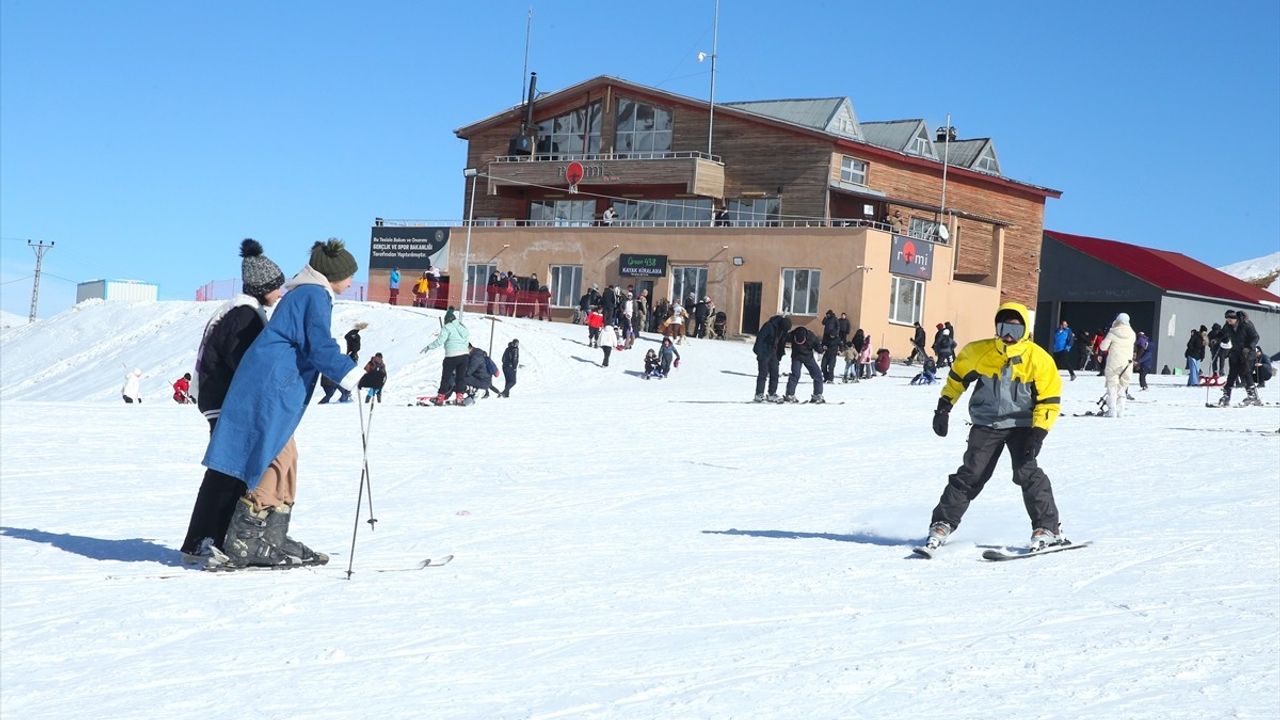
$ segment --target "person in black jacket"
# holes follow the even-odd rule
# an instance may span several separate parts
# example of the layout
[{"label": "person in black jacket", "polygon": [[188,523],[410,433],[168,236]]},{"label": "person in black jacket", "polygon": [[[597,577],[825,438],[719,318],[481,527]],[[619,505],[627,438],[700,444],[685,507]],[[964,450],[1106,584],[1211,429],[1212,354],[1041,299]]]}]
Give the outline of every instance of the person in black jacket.
[{"label": "person in black jacket", "polygon": [[[1227,353],[1221,348],[1222,332],[1222,326],[1218,323],[1214,323],[1208,333],[1207,338],[1209,358],[1211,362],[1210,373],[1214,381],[1221,376]],[[1216,384],[1212,382],[1209,384]]]},{"label": "person in black jacket", "polygon": [[1184,354],[1188,373],[1188,386],[1199,386],[1201,364],[1205,358],[1207,329],[1202,324],[1198,330],[1194,328],[1191,330]]},{"label": "person in black jacket", "polygon": [[[363,322],[357,322],[350,331],[344,335],[346,350],[346,355],[353,361],[358,363],[362,340],[359,332],[367,327],[367,323]],[[352,402],[351,393],[339,386],[337,388],[341,394],[339,402],[344,403]]]},{"label": "person in black jacket", "polygon": [[488,398],[491,391],[497,393],[502,393],[492,383],[496,368],[491,366],[492,361],[482,349],[471,346],[467,363],[465,382],[467,386],[476,392],[480,391],[484,392],[483,398]]},{"label": "person in black jacket", "polygon": [[915,329],[912,341],[912,350],[904,364],[911,365],[917,356],[923,361],[927,356],[925,345],[927,338],[926,333],[919,321],[914,322]]},{"label": "person in black jacket", "polygon": [[852,331],[851,321],[848,319],[847,314],[842,312],[839,316],[838,321],[838,331],[840,344],[847,346],[850,340],[850,335]]},{"label": "person in black jacket", "polygon": [[[779,381],[779,362],[785,352],[787,335],[791,328],[791,320],[781,315],[774,315],[758,331],[753,349],[757,359],[758,369],[754,402],[778,402],[777,389]],[[766,397],[766,380],[768,384]]]},{"label": "person in black jacket", "polygon": [[822,320],[822,334],[821,343],[824,347],[839,342],[840,331],[839,330],[839,322],[833,311],[829,309],[826,312]]},{"label": "person in black jacket", "polygon": [[[281,297],[285,278],[279,267],[263,254],[263,247],[253,239],[246,239],[241,243],[242,271],[242,293],[223,305],[206,326],[196,357],[196,370],[190,394],[197,398],[197,405],[209,424],[211,435],[219,419],[223,402],[242,357],[266,325],[266,308],[273,306]],[[221,564],[230,559],[221,549],[237,502],[247,492],[247,486],[237,478],[212,470],[207,470],[198,491],[181,551],[188,562],[212,565]]]},{"label": "person in black jacket", "polygon": [[783,402],[794,403],[799,402],[795,396],[795,392],[799,383],[801,367],[807,369],[813,381],[813,395],[809,403],[823,403],[823,378],[821,370],[814,358],[815,349],[820,347],[820,340],[810,331],[803,326],[792,329],[788,337],[791,344],[791,370]]},{"label": "person in black jacket", "polygon": [[513,339],[508,345],[502,356],[502,372],[505,379],[504,388],[498,397],[508,398],[510,389],[516,385],[517,381],[517,371],[519,367],[519,346],[518,339]]},{"label": "person in black jacket", "polygon": [[705,338],[707,330],[707,322],[710,316],[710,299],[708,295],[695,304],[693,316],[695,326],[694,331],[694,336],[698,338]]},{"label": "person in black jacket", "polygon": [[1223,393],[1217,405],[1225,407],[1230,405],[1232,387],[1238,380],[1245,385],[1247,394],[1246,405],[1261,405],[1253,379],[1253,355],[1259,340],[1259,335],[1243,311],[1228,310],[1225,314],[1224,325],[1220,334],[1221,342],[1220,347],[1228,353],[1229,375],[1223,387]]}]

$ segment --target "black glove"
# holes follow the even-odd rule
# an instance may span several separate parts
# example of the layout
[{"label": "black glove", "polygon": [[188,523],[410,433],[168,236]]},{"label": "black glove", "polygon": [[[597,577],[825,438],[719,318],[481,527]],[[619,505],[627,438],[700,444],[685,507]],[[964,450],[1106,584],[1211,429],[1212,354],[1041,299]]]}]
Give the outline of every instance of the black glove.
[{"label": "black glove", "polygon": [[945,437],[948,432],[949,413],[952,407],[951,402],[944,397],[940,397],[936,408],[932,423],[933,431],[940,437]]},{"label": "black glove", "polygon": [[1042,428],[1034,427],[1029,432],[1023,450],[1024,459],[1033,459],[1037,457],[1041,449],[1044,440],[1048,431]]}]

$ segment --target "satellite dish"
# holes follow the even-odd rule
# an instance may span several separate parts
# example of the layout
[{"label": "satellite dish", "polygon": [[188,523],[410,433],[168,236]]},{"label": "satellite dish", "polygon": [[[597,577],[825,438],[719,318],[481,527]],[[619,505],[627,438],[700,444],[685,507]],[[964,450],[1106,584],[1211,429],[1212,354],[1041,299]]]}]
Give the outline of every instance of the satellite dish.
[{"label": "satellite dish", "polygon": [[937,237],[944,242],[948,240],[950,236],[950,232],[945,225],[939,225],[937,229]]},{"label": "satellite dish", "polygon": [[697,54],[697,58],[698,62],[702,62],[706,59],[707,55],[705,52],[698,52]]}]

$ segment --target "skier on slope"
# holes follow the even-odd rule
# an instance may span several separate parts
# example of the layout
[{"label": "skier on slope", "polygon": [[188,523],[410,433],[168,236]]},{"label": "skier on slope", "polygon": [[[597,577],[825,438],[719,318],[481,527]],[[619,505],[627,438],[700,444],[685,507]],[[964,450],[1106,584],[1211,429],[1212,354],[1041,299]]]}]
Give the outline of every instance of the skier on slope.
[{"label": "skier on slope", "polygon": [[1107,407],[1105,417],[1122,417],[1125,409],[1125,403],[1129,396],[1127,388],[1131,381],[1132,370],[1136,340],[1136,336],[1129,324],[1129,314],[1121,312],[1117,315],[1110,329],[1099,345],[1099,350],[1106,358],[1103,370],[1105,377]]},{"label": "skier on slope", "polygon": [[[791,327],[791,320],[781,315],[774,315],[758,331],[753,349],[757,359],[758,368],[754,402],[778,402],[777,389],[779,378],[779,363],[785,351],[787,337]],[[768,393],[766,397],[766,380]]]},{"label": "skier on slope", "polygon": [[450,392],[455,393],[455,405],[463,405],[467,387],[466,378],[469,356],[469,330],[463,325],[454,308],[450,307],[446,312],[443,325],[437,337],[420,352],[424,354],[437,347],[443,346],[445,353],[441,371],[441,380],[437,395],[431,402],[438,406],[444,405]]},{"label": "skier on slope", "polygon": [[519,343],[518,339],[513,339],[509,343],[502,356],[502,373],[504,377],[504,389],[499,393],[499,397],[509,398],[510,389],[517,384],[517,372],[520,365],[519,360]]},{"label": "skier on slope", "polygon": [[127,404],[141,403],[142,399],[140,391],[140,384],[142,373],[141,368],[135,368],[126,375],[121,392],[123,401]]},{"label": "skier on slope", "polygon": [[[211,437],[216,426],[233,377],[245,354],[267,324],[267,308],[274,306],[281,298],[285,277],[279,267],[264,254],[261,244],[252,239],[244,239],[240,248],[242,292],[225,303],[207,323],[197,351],[194,377],[190,392],[208,423]],[[186,561],[211,566],[225,564],[230,559],[223,551],[224,540],[237,503],[247,490],[245,483],[234,477],[207,468],[197,494],[181,550]]]},{"label": "skier on slope", "polygon": [[267,325],[244,356],[232,380],[203,465],[246,484],[247,493],[236,504],[223,548],[237,566],[324,564],[329,556],[314,551],[287,535],[295,498],[298,454],[293,437],[321,374],[337,379],[348,392],[355,390],[362,372],[356,362],[342,353],[330,334],[333,298],[348,289],[359,265],[338,239],[313,244],[308,264],[286,285],[288,290]]},{"label": "skier on slope", "polygon": [[1253,355],[1260,338],[1252,323],[1243,311],[1227,310],[1225,314],[1224,326],[1220,334],[1222,350],[1227,353],[1229,374],[1223,386],[1223,393],[1218,402],[1219,406],[1226,407],[1230,405],[1232,388],[1236,381],[1242,382],[1246,387],[1247,397],[1243,404],[1248,405],[1263,405],[1257,394],[1252,371],[1254,363]]},{"label": "skier on slope", "polygon": [[800,371],[802,367],[807,369],[813,382],[813,395],[809,402],[817,404],[824,403],[822,370],[814,358],[815,349],[821,346],[816,335],[805,327],[799,326],[792,329],[788,337],[791,344],[791,369],[783,401],[789,403],[799,402],[795,395],[800,379]]},{"label": "skier on slope", "polygon": [[1020,486],[1033,529],[1030,546],[1033,551],[1064,542],[1049,477],[1038,467],[1037,458],[1046,435],[1059,414],[1061,380],[1052,356],[1028,339],[1028,312],[1022,304],[1010,302],[1001,305],[995,316],[996,337],[970,342],[960,351],[949,373],[934,414],[933,429],[938,436],[946,437],[950,410],[971,383],[978,381],[969,404],[972,425],[962,465],[949,477],[948,484],[932,514],[927,551],[940,547],[958,526],[971,501],[977,497],[993,473],[997,460],[1006,447],[1010,450],[1014,482]]}]

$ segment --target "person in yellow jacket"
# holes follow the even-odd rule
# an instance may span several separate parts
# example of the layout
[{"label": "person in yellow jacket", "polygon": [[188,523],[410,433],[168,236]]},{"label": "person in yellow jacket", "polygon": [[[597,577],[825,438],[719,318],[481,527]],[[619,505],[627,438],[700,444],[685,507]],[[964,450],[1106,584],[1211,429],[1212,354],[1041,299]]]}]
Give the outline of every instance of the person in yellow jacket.
[{"label": "person in yellow jacket", "polygon": [[414,296],[414,307],[427,307],[427,301],[430,291],[431,284],[428,276],[428,272],[424,271],[420,279],[416,281],[412,291]]},{"label": "person in yellow jacket", "polygon": [[1052,356],[1029,339],[1029,313],[1023,305],[1011,302],[1000,305],[995,316],[995,337],[968,343],[960,352],[950,370],[932,421],[935,434],[946,437],[950,410],[967,388],[974,387],[969,406],[972,424],[962,466],[951,476],[933,513],[926,549],[932,550],[942,545],[958,526],[971,501],[978,496],[993,473],[1003,450],[1008,447],[1012,462],[1014,484],[1020,485],[1033,530],[1031,544],[1033,550],[1064,542],[1050,480],[1036,462],[1045,437],[1059,415],[1061,380]]}]

